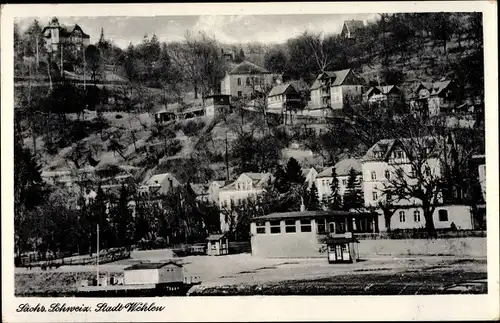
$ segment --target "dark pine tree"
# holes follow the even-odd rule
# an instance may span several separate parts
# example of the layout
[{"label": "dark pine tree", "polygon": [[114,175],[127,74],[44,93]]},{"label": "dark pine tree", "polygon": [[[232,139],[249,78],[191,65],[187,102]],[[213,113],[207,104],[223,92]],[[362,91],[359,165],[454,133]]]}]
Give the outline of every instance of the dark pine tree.
[{"label": "dark pine tree", "polygon": [[338,210],[342,209],[342,197],[339,192],[339,183],[335,167],[332,167],[332,181],[330,184],[331,195],[327,198],[327,207],[331,210]]},{"label": "dark pine tree", "polygon": [[306,191],[307,200],[307,204],[306,206],[307,210],[312,211],[316,211],[321,210],[321,204],[318,197],[318,191],[316,186],[314,182],[311,187],[308,191]]},{"label": "dark pine tree", "polygon": [[115,212],[115,220],[116,234],[119,246],[126,247],[130,247],[132,241],[133,235],[133,220],[132,215],[128,207],[129,197],[128,191],[124,184],[122,185],[118,202]]},{"label": "dark pine tree", "polygon": [[288,192],[290,188],[290,184],[288,181],[287,174],[281,165],[278,165],[274,175],[274,188],[280,193],[284,193]]},{"label": "dark pine tree", "polygon": [[345,194],[344,195],[343,207],[345,210],[358,209],[363,207],[363,198],[362,193],[359,182],[357,178],[358,174],[352,167],[349,172],[348,180]]},{"label": "dark pine tree", "polygon": [[288,162],[286,168],[286,173],[288,182],[292,184],[298,184],[302,185],[304,183],[305,179],[303,175],[302,174],[302,169],[300,165],[297,160],[292,157],[291,157]]}]

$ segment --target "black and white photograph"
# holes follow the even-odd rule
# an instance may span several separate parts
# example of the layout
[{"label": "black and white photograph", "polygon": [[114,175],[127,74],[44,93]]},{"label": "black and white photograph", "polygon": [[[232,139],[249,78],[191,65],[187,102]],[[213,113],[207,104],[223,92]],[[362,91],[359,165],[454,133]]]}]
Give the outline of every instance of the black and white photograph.
[{"label": "black and white photograph", "polygon": [[[1,110],[10,109],[12,134],[12,178],[6,189],[2,179],[2,193],[10,196],[12,222],[12,255],[2,261],[12,262],[13,296],[25,299],[14,306],[17,312],[37,312],[38,300],[50,298],[78,299],[77,306],[93,298],[103,299],[97,309],[113,312],[112,298],[149,300],[131,306],[136,311],[160,311],[169,297],[250,296],[375,296],[487,295],[491,290],[487,252],[487,239],[491,231],[491,216],[497,217],[493,230],[498,230],[498,208],[487,212],[486,158],[499,153],[488,137],[498,135],[497,121],[488,126],[488,109],[499,109],[486,101],[485,16],[483,11],[415,11],[385,11],[382,6],[370,12],[331,13],[191,14],[158,14],[151,8],[149,16],[102,15],[86,16],[67,10],[65,15],[34,11],[13,17],[12,102]],[[66,305],[50,305],[63,313]],[[498,188],[488,188],[488,194],[498,194]]]}]

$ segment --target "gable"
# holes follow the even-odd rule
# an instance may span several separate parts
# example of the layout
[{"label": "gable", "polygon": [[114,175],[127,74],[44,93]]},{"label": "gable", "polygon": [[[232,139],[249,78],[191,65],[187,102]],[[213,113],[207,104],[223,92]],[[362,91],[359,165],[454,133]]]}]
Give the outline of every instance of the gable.
[{"label": "gable", "polygon": [[343,81],[342,85],[358,85],[360,84],[360,80],[356,77],[352,71],[353,70],[349,70],[349,71],[345,78],[344,79],[344,83]]},{"label": "gable", "polygon": [[347,35],[349,31],[347,26],[345,22],[343,25],[343,27],[341,33],[342,36],[346,36]]}]

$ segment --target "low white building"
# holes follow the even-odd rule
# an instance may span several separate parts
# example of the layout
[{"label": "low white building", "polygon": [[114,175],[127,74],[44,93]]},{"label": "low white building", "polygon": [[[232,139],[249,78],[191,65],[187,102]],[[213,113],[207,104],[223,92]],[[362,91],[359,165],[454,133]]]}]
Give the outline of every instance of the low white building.
[{"label": "low white building", "polygon": [[164,263],[144,263],[131,266],[124,269],[124,285],[143,285],[156,284],[179,283],[183,283],[184,279],[183,266],[174,262],[168,262]]},{"label": "low white building", "polygon": [[334,166],[329,167],[325,169],[316,176],[316,185],[318,189],[318,197],[320,201],[328,198],[331,194],[331,184],[333,180],[332,173],[334,167],[338,178],[339,195],[343,196],[346,190],[349,176],[350,169],[354,169],[358,175],[357,177],[358,183],[362,182],[363,178],[361,172],[361,160],[353,158],[349,158],[340,161]]}]

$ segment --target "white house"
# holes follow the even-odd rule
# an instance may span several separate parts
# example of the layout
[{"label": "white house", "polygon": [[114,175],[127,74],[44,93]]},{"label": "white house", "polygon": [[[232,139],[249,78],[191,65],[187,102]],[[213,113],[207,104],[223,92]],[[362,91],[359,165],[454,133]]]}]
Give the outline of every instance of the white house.
[{"label": "white house", "polygon": [[236,97],[250,97],[254,94],[259,92],[261,93],[265,92],[265,88],[273,86],[280,77],[279,75],[272,73],[264,68],[247,61],[244,61],[236,66],[229,72],[225,76],[221,83],[221,94]]},{"label": "white house", "polygon": [[174,262],[169,262],[165,263],[142,263],[133,265],[124,269],[124,285],[144,285],[155,284],[178,283],[182,283],[184,280],[183,266]]},{"label": "white house", "polygon": [[345,192],[347,186],[350,169],[354,169],[358,175],[357,178],[358,182],[362,182],[361,165],[361,160],[353,158],[349,158],[340,161],[334,166],[329,167],[325,169],[316,176],[316,183],[318,190],[318,196],[320,200],[328,198],[331,194],[331,185],[333,178],[331,173],[334,167],[336,172],[339,185],[339,193],[342,197]]},{"label": "white house", "polygon": [[357,76],[354,73],[351,69],[344,69],[346,70],[334,71],[325,71],[319,75],[311,87],[311,97],[310,106],[320,108],[330,107],[334,110],[341,110],[344,106],[345,97],[348,95],[355,97],[361,97],[363,92],[362,80]]},{"label": "white house", "polygon": [[[390,180],[399,172],[403,172],[408,183],[415,182],[414,170],[403,148],[411,145],[404,145],[410,140],[416,140],[427,148],[428,157],[425,163],[429,170],[428,176],[439,178],[441,173],[440,150],[442,146],[436,139],[430,138],[404,139],[384,139],[379,141],[368,150],[362,161],[362,168],[364,199],[365,207],[378,207],[379,202],[385,202],[386,196],[382,194],[384,189],[390,187]],[[469,206],[463,205],[443,205],[443,200],[440,193],[434,202],[437,206],[433,216],[435,228],[449,228],[453,222],[458,229],[472,229],[472,219]],[[421,206],[421,200],[414,198],[398,200],[393,200],[392,203],[399,207],[391,218],[391,229],[401,229],[422,228],[426,225]],[[385,222],[378,225],[383,230],[386,226]],[[382,215],[379,220],[384,221]]]},{"label": "white house", "polygon": [[[235,181],[219,189],[219,208],[230,210],[232,205],[237,204],[244,200],[251,198],[255,198],[260,194],[264,192],[267,185],[272,178],[271,173],[242,173]],[[221,228],[222,232],[227,231],[229,227],[224,215],[221,212]]]},{"label": "white house", "polygon": [[161,195],[165,194],[169,192],[174,188],[180,185],[180,182],[176,179],[174,175],[170,173],[164,173],[162,174],[157,174],[148,179],[144,184],[139,187],[139,191],[141,195],[145,195],[149,194],[156,195]]},{"label": "white house", "polygon": [[292,84],[288,83],[289,84],[282,84],[274,86],[268,94],[267,97],[267,108],[269,112],[280,113],[286,112],[288,106],[297,105],[301,102],[300,94],[299,93]]}]

